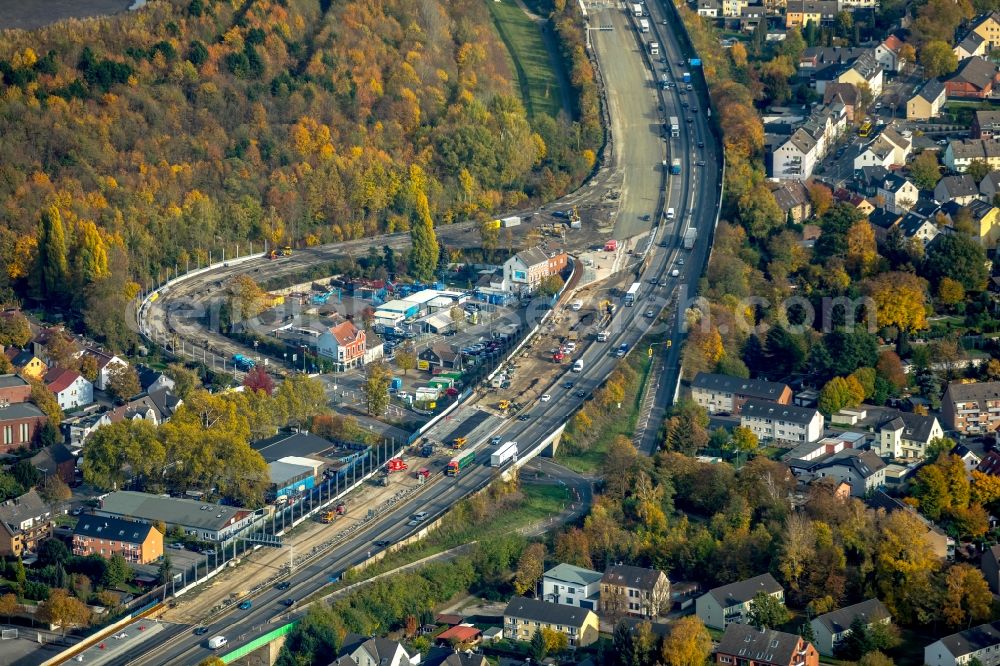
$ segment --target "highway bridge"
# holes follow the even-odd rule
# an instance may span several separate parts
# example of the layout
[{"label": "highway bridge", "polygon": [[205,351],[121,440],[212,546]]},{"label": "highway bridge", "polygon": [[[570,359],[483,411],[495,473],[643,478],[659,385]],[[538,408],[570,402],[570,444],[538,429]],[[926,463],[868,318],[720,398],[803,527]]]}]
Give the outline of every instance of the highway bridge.
[{"label": "highway bridge", "polygon": [[[518,440],[525,461],[556,441],[568,419],[607,377],[619,361],[610,352],[624,343],[631,351],[657,320],[645,316],[647,310],[660,311],[677,292],[682,310],[687,289],[697,281],[705,268],[721,195],[721,146],[711,129],[707,94],[695,76],[696,89],[684,96],[690,105],[684,108],[678,89],[682,71],[690,71],[681,39],[670,29],[678,20],[671,6],[650,0],[647,5],[652,32],[641,36],[623,4],[589,8],[590,38],[606,89],[612,141],[609,160],[594,180],[575,193],[567,203],[583,203],[604,198],[609,190],[620,188],[621,194],[615,225],[615,237],[640,236],[636,262],[626,270],[636,271],[644,289],[636,306],[618,308],[611,322],[608,342],[587,344],[578,357],[583,361],[583,372],[566,371],[547,391],[554,399],[526,408],[527,421],[509,419],[497,434],[505,440]],[[454,503],[490,482],[498,472],[486,464],[492,447],[481,447],[478,463],[455,478],[440,477],[312,563],[297,570],[289,577],[290,590],[269,589],[255,599],[251,610],[230,609],[207,620],[208,634],[195,636],[191,626],[174,625],[160,633],[156,645],[141,645],[105,664],[194,664],[210,654],[203,644],[208,636],[224,634],[234,649],[298,616],[278,602],[285,597],[301,599],[327,586],[329,579],[369,558],[376,540],[396,542],[410,537],[422,527],[408,526],[409,516],[419,511],[429,512],[429,522],[446,512]],[[167,311],[188,307],[203,308],[218,283],[243,271],[269,278],[351,251],[366,251],[371,245],[402,247],[409,237],[398,235],[312,249],[276,262],[258,259],[209,271],[172,287],[142,311],[145,325],[152,336],[176,334],[189,338],[192,344],[207,340],[224,354],[246,351],[191,319],[171,333],[165,330]],[[682,331],[676,326],[662,332],[674,342],[668,349],[660,386],[677,387]],[[670,115],[682,118],[679,138],[661,137],[661,128]],[[700,232],[691,252],[680,248],[680,237],[689,224]],[[670,72],[678,87],[663,89],[656,83],[664,70]],[[681,175],[668,176],[662,164],[681,159]],[[665,61],[649,54],[648,42],[658,41]],[[678,211],[673,221],[662,215],[668,207]],[[667,389],[656,400],[669,401],[674,393]],[[444,233],[466,234],[459,224]],[[572,389],[562,388],[567,381],[575,383]]]}]

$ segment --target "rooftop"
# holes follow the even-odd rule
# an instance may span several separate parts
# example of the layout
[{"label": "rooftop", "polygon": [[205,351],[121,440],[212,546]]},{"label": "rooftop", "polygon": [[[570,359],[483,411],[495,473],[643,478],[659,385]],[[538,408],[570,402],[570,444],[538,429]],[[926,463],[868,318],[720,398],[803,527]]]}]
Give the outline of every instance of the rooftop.
[{"label": "rooftop", "polygon": [[504,611],[504,616],[532,620],[548,624],[562,625],[579,628],[583,626],[588,617],[593,615],[593,611],[572,606],[547,602],[521,597],[514,597],[508,604]]},{"label": "rooftop", "polygon": [[865,625],[885,619],[890,617],[889,611],[882,602],[877,599],[869,599],[859,603],[830,612],[816,617],[815,620],[825,625],[831,633],[838,634],[847,630],[856,618],[860,618]]},{"label": "rooftop", "polygon": [[756,399],[750,399],[743,405],[741,414],[745,417],[753,418],[779,419],[783,421],[802,425],[806,425],[812,422],[818,412],[815,408],[808,408],[791,405],[785,405],[772,401]]},{"label": "rooftop", "polygon": [[50,391],[57,394],[69,388],[81,376],[78,372],[56,366],[54,366],[47,371],[44,377],[44,382]]},{"label": "rooftop", "polygon": [[5,374],[0,376],[0,389],[28,386],[28,382],[16,374]]},{"label": "rooftop", "polygon": [[0,407],[0,422],[32,418],[45,417],[45,414],[36,406],[33,403],[26,402],[22,403],[13,403],[4,407]]},{"label": "rooftop", "polygon": [[643,590],[653,590],[663,574],[660,570],[627,565],[612,565],[607,570],[602,579],[602,583]]},{"label": "rooftop", "polygon": [[599,582],[602,578],[602,574],[598,572],[568,564],[560,563],[544,573],[543,577],[564,582],[584,586]]},{"label": "rooftop", "polygon": [[985,624],[941,638],[940,641],[949,652],[955,657],[961,657],[985,648],[1000,645],[1000,621]]},{"label": "rooftop", "polygon": [[153,528],[151,524],[125,520],[109,517],[84,514],[79,520],[74,530],[74,535],[139,544],[143,544]]},{"label": "rooftop", "polygon": [[221,530],[249,510],[241,508],[202,502],[186,499],[166,497],[133,491],[117,491],[109,494],[102,500],[99,512],[118,516],[138,519],[151,522],[162,521],[167,524],[210,530]]},{"label": "rooftop", "polygon": [[772,400],[780,397],[787,388],[786,384],[757,379],[746,379],[728,375],[699,372],[691,383],[692,388],[697,388],[714,391],[732,393],[757,398]]},{"label": "rooftop", "polygon": [[16,527],[26,521],[38,519],[50,514],[50,510],[36,491],[33,489],[18,497],[10,499],[0,504],[0,522]]},{"label": "rooftop", "polygon": [[744,603],[751,600],[759,592],[771,594],[784,591],[782,587],[769,572],[755,577],[721,586],[713,589],[708,592],[724,608]]},{"label": "rooftop", "polygon": [[251,446],[269,463],[293,456],[299,457],[326,458],[333,460],[340,460],[367,447],[360,445],[355,445],[356,449],[347,448],[344,443],[336,443],[308,432],[285,432],[269,438],[252,442]]},{"label": "rooftop", "polygon": [[794,658],[801,639],[798,635],[767,629],[759,629],[755,627],[734,622],[728,626],[716,649],[718,654],[732,655],[759,663],[780,664],[788,664],[795,663]]}]

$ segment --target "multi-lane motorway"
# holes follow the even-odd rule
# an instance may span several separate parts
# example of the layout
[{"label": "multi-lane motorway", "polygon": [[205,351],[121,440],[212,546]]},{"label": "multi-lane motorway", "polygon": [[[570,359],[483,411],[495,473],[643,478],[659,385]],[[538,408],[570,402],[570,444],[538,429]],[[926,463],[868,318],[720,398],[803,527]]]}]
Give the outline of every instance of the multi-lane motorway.
[{"label": "multi-lane motorway", "polygon": [[[599,387],[619,361],[611,352],[624,343],[631,349],[657,321],[645,316],[648,310],[660,311],[676,290],[683,300],[687,287],[702,274],[715,221],[719,192],[718,147],[708,128],[704,90],[686,94],[690,106],[700,106],[699,113],[687,113],[675,88],[662,91],[654,82],[665,70],[678,79],[688,67],[677,65],[687,57],[665,23],[665,7],[652,2],[646,5],[654,33],[641,36],[633,29],[631,19],[618,7],[592,11],[591,26],[611,26],[610,30],[592,31],[592,39],[606,85],[613,132],[611,169],[624,177],[615,236],[655,230],[640,278],[644,288],[635,307],[619,307],[609,327],[610,337],[606,343],[590,342],[577,357],[584,363],[582,372],[568,371],[547,390],[554,398],[524,410],[527,421],[511,420],[498,433],[503,440],[518,440],[521,451],[534,451]],[[251,639],[264,627],[297,615],[279,603],[284,598],[300,599],[327,585],[328,579],[368,557],[376,540],[399,541],[420,528],[407,525],[410,514],[427,510],[431,521],[461,498],[490,481],[498,471],[480,463],[453,479],[441,477],[316,561],[295,571],[289,578],[290,590],[270,590],[255,599],[251,610],[234,610],[212,619],[206,636],[194,636],[190,626],[169,628],[155,648],[141,646],[111,662],[117,664],[194,664],[209,653],[202,645],[208,636],[226,634],[232,647]],[[177,298],[210,292],[216,282],[238,273],[268,265],[263,261],[224,269],[192,279],[163,297],[153,319],[170,309]],[[674,387],[678,375],[681,334],[676,326],[667,334],[675,343],[668,347],[661,386]],[[267,266],[268,275],[342,252],[345,247],[288,257],[287,268]],[[662,139],[659,128],[671,115],[682,119],[679,138]],[[644,50],[649,41],[659,41],[667,63],[653,57],[655,70],[651,73]],[[693,251],[680,249],[680,238],[689,223],[700,231]],[[661,163],[678,156],[682,162],[681,176],[664,176]],[[675,220],[662,220],[666,207],[678,211]],[[488,462],[489,446],[479,450],[479,463]],[[661,403],[670,399],[672,391],[665,390],[655,398]],[[222,350],[232,343],[210,338]],[[212,335],[191,329],[187,335],[207,337]],[[367,248],[373,241],[358,241],[358,248]],[[703,168],[695,165],[702,160],[708,165]]]}]

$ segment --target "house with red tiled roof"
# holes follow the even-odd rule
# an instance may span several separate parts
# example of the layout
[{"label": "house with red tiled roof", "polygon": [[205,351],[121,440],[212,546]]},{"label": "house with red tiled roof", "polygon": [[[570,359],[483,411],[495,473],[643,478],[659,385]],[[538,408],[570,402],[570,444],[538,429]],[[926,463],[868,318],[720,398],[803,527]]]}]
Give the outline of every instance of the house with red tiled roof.
[{"label": "house with red tiled roof", "polygon": [[447,629],[436,637],[436,641],[440,644],[453,645],[461,645],[470,646],[476,644],[481,640],[482,634],[481,630],[473,626],[466,624],[460,624]]},{"label": "house with red tiled roof", "polygon": [[332,326],[317,339],[317,348],[319,355],[333,361],[335,371],[343,371],[349,368],[363,365],[366,348],[366,334],[364,330],[360,329],[349,319],[339,324]]},{"label": "house with red tiled roof", "polygon": [[885,71],[894,72],[899,72],[906,63],[905,59],[900,55],[900,51],[904,43],[896,35],[892,34],[875,48],[875,54],[876,60],[882,67]]},{"label": "house with red tiled roof", "polygon": [[94,385],[76,371],[55,366],[49,369],[44,378],[44,383],[55,396],[61,408],[66,411],[94,403],[93,393]]}]

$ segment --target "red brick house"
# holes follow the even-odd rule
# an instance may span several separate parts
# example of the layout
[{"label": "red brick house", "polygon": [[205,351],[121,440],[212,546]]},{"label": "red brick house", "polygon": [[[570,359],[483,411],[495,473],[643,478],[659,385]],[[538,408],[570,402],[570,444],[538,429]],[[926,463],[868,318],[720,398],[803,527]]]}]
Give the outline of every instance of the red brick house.
[{"label": "red brick house", "polygon": [[348,320],[330,328],[328,332],[321,334],[317,341],[317,350],[321,356],[333,360],[336,371],[343,371],[350,368],[363,365],[366,348],[366,334],[364,330],[357,328],[352,321]]},{"label": "red brick house", "polygon": [[31,386],[26,380],[19,376],[14,374],[0,375],[0,404],[6,403],[11,404],[27,402],[29,400],[31,392]]},{"label": "red brick house", "polygon": [[947,98],[988,98],[998,80],[998,67],[991,62],[981,57],[970,57],[961,62],[958,69],[944,82]]},{"label": "red brick house", "polygon": [[714,663],[729,666],[819,666],[819,653],[812,643],[806,641],[797,635],[768,629],[761,629],[739,623],[733,623],[728,626],[716,649]]},{"label": "red brick house", "polygon": [[0,405],[0,453],[6,453],[21,447],[30,447],[34,442],[40,430],[47,420],[46,415],[34,404],[27,402]]}]

